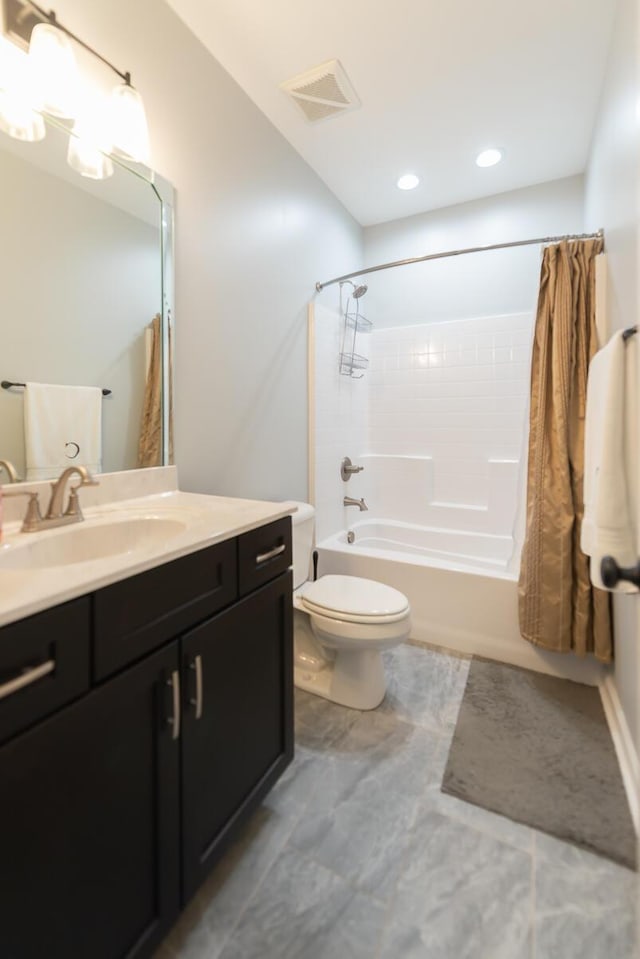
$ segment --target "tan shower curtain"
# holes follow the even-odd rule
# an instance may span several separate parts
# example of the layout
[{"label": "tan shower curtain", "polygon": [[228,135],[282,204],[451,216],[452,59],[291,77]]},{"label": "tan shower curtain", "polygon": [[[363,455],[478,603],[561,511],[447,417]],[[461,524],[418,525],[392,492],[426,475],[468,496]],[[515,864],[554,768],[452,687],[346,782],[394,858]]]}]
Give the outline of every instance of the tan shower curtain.
[{"label": "tan shower curtain", "polygon": [[[146,378],[141,428],[140,433],[137,464],[139,468],[158,466],[162,465],[162,329],[161,316],[157,314],[149,326],[151,333],[151,348]],[[169,362],[169,387],[167,391],[170,406],[169,413],[169,461],[173,463],[173,421],[172,398],[172,348],[171,323],[169,319],[168,336]]]},{"label": "tan shower curtain", "polygon": [[595,256],[602,251],[603,242],[599,239],[559,243],[544,250],[532,361],[526,536],[522,554],[519,587],[520,634],[531,643],[556,652],[594,653],[600,661],[609,662],[612,657],[612,636],[608,593],[592,588],[589,577],[589,559],[580,551],[580,529],[583,513],[584,423],[588,363],[597,349],[595,321]]}]

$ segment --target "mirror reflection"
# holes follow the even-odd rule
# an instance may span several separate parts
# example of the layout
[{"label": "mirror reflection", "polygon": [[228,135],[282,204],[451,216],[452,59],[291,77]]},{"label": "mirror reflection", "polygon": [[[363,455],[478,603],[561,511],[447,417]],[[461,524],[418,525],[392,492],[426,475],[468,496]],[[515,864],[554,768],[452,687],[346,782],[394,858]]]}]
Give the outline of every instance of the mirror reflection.
[{"label": "mirror reflection", "polygon": [[[39,143],[22,143],[0,133],[0,182],[2,186],[2,216],[0,220],[0,323],[4,332],[0,361],[0,381],[18,384],[0,389],[0,459],[13,463],[21,479],[42,479],[57,475],[71,462],[104,472],[161,464],[160,417],[162,353],[160,316],[162,312],[162,202],[150,181],[132,170],[116,165],[112,178],[97,182],[79,176],[66,163],[69,134],[47,123],[47,137]],[[7,471],[1,471],[0,482],[8,481]],[[52,385],[49,390],[31,384]]]}]

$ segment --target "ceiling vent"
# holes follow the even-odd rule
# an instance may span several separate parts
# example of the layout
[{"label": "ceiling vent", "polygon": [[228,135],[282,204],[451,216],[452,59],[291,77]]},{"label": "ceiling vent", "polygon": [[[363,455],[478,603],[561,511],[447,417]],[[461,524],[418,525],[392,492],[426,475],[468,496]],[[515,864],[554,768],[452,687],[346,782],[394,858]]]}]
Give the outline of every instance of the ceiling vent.
[{"label": "ceiling vent", "polygon": [[280,87],[291,96],[308,121],[317,122],[359,107],[360,102],[339,60],[330,60],[281,84]]}]

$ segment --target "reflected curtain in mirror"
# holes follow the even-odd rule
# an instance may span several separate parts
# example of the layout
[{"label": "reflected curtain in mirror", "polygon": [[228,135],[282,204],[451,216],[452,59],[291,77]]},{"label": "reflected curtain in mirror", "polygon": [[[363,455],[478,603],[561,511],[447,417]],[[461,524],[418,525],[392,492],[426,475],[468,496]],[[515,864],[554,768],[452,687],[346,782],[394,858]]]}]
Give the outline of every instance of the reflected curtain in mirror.
[{"label": "reflected curtain in mirror", "polygon": [[[159,466],[163,464],[162,403],[162,347],[162,319],[158,313],[145,331],[147,349],[145,391],[144,395],[137,464],[139,468]],[[169,383],[167,393],[169,405],[169,461],[173,463],[172,357],[172,344],[171,325],[169,321],[167,335]]]},{"label": "reflected curtain in mirror", "polygon": [[587,367],[598,347],[595,320],[595,258],[603,249],[602,239],[561,243],[544,249],[532,361],[526,533],[522,554],[518,596],[521,635],[532,644],[558,652],[593,653],[600,661],[609,662],[612,657],[612,634],[608,593],[591,587],[588,559],[579,548],[583,512],[584,439]]}]

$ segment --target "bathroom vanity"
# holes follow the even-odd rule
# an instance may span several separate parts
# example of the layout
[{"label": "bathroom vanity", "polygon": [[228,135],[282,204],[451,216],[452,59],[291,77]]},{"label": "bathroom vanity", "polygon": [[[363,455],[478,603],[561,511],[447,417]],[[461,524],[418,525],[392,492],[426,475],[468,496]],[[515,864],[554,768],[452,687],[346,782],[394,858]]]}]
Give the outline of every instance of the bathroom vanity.
[{"label": "bathroom vanity", "polygon": [[[75,576],[96,584],[85,591],[74,581],[72,597],[0,627],[0,953],[4,959],[136,959],[149,958],[243,823],[286,768],[293,755],[291,553],[291,520],[282,504],[251,504],[251,508],[210,512],[210,531],[201,517],[162,554],[128,553],[129,573],[104,573],[104,560],[88,560]],[[0,568],[0,597],[4,600],[18,572]],[[46,577],[46,570],[31,572],[36,596]],[[203,512],[207,497],[191,497]],[[152,514],[156,516],[168,505],[161,499]]]}]

